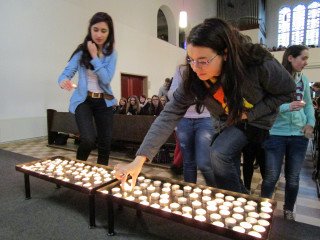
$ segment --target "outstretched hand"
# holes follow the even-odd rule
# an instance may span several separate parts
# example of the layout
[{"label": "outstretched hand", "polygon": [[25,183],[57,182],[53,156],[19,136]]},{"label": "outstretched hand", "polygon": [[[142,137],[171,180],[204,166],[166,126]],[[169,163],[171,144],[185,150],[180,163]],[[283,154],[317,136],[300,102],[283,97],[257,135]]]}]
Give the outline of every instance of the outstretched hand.
[{"label": "outstretched hand", "polygon": [[121,181],[121,187],[124,188],[124,184],[126,181],[129,175],[132,177],[131,188],[131,190],[135,187],[137,178],[141,171],[143,165],[146,160],[146,157],[144,156],[137,156],[134,161],[130,163],[125,165],[123,164],[119,164],[114,167],[115,173],[115,177]]},{"label": "outstretched hand", "polygon": [[75,87],[71,80],[67,79],[66,79],[62,81],[61,81],[59,85],[60,85],[61,88],[66,90],[69,91],[73,90],[74,86]]}]

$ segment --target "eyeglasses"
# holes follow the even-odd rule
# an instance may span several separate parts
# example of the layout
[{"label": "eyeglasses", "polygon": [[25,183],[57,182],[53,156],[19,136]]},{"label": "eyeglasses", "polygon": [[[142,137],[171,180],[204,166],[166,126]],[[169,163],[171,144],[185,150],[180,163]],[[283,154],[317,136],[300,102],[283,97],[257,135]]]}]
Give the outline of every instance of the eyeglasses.
[{"label": "eyeglasses", "polygon": [[205,67],[213,61],[218,55],[217,53],[215,56],[214,56],[208,60],[192,60],[189,58],[187,59],[187,63],[191,65],[192,66],[196,66],[200,68]]}]

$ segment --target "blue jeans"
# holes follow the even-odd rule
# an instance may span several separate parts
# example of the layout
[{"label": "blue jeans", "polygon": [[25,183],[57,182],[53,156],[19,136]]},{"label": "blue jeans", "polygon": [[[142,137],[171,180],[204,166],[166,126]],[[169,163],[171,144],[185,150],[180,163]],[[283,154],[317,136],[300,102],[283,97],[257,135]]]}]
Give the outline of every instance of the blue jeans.
[{"label": "blue jeans", "polygon": [[214,131],[213,125],[212,118],[208,117],[206,118],[182,118],[177,127],[176,133],[179,141],[183,158],[183,163],[184,181],[189,182],[196,183],[197,179],[197,169],[198,167],[205,179],[207,185],[212,186],[216,185],[213,171],[210,160],[210,145]]},{"label": "blue jeans", "polygon": [[90,153],[95,147],[97,141],[98,149],[98,156],[97,163],[100,164],[108,165],[109,155],[110,154],[111,138],[113,122],[113,116],[112,107],[107,107],[104,99],[93,99],[88,97],[85,101],[77,106],[75,113],[75,117],[76,121],[80,134],[80,144],[77,151],[77,160],[87,160]]},{"label": "blue jeans", "polygon": [[308,139],[303,136],[278,136],[272,135],[264,142],[265,156],[265,174],[262,185],[261,192],[261,196],[264,197],[271,198],[280,175],[283,159],[285,156],[285,177],[286,181],[285,192],[285,202],[284,209],[287,210],[293,211],[297,196],[299,188],[299,177],[302,165],[305,158],[308,144]]},{"label": "blue jeans", "polygon": [[248,193],[243,184],[241,180],[240,171],[240,158],[242,149],[248,142],[247,138],[243,131],[233,125],[224,129],[222,133],[216,138],[212,145],[211,150],[211,162],[214,171],[217,187],[223,189],[238,192],[244,193]]}]

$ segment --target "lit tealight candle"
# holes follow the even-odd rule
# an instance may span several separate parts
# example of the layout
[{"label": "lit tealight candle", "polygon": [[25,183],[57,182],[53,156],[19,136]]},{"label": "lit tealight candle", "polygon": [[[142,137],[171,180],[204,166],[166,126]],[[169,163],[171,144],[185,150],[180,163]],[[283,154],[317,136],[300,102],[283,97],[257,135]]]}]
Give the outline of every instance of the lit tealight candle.
[{"label": "lit tealight candle", "polygon": [[242,214],[237,213],[233,213],[235,214],[232,214],[232,216],[235,220],[236,218],[236,220],[238,223],[242,222],[244,218]]},{"label": "lit tealight candle", "polygon": [[179,215],[182,215],[182,212],[180,211],[173,211],[172,213]]},{"label": "lit tealight candle", "polygon": [[182,212],[186,214],[191,214],[192,212],[192,208],[188,206],[184,206],[183,208],[182,206]]},{"label": "lit tealight candle", "polygon": [[169,199],[167,198],[163,198],[159,200],[159,203],[161,207],[165,207],[168,206],[169,202]]},{"label": "lit tealight candle", "polygon": [[115,197],[120,198],[122,197],[122,194],[120,193],[116,193],[112,195]]},{"label": "lit tealight candle", "polygon": [[210,220],[213,222],[220,220],[221,220],[221,215],[217,213],[212,213],[214,214],[210,214]]},{"label": "lit tealight candle", "polygon": [[143,183],[143,182],[145,178],[144,176],[139,176],[137,179],[139,183]]},{"label": "lit tealight candle", "polygon": [[255,211],[255,207],[251,205],[246,205],[245,204],[244,209],[246,213],[253,212]]},{"label": "lit tealight candle", "polygon": [[211,200],[207,202],[207,206],[212,205],[217,206],[217,202],[215,200]]},{"label": "lit tealight candle", "polygon": [[251,231],[247,233],[249,234],[247,235],[253,236],[257,238],[261,238],[263,236],[261,234],[255,231]]},{"label": "lit tealight candle", "polygon": [[168,212],[172,212],[171,209],[166,206],[163,208],[162,209],[163,211]]},{"label": "lit tealight candle", "polygon": [[171,186],[172,192],[176,191],[176,190],[180,189],[180,186],[177,184],[175,184]]},{"label": "lit tealight candle", "polygon": [[224,227],[224,224],[220,221],[215,221],[211,223],[213,224],[212,225],[220,227]]},{"label": "lit tealight candle", "polygon": [[251,200],[247,202],[247,205],[250,205],[256,208],[257,208],[257,204],[258,206],[257,202],[256,202],[252,200]]},{"label": "lit tealight candle", "polygon": [[151,185],[147,187],[147,191],[149,195],[150,194],[154,192],[155,192],[155,187]]},{"label": "lit tealight candle", "polygon": [[219,199],[217,198],[223,199],[225,195],[222,193],[216,193],[215,196],[217,199]]},{"label": "lit tealight candle", "polygon": [[149,202],[147,201],[141,201],[140,204],[147,206],[149,206]]},{"label": "lit tealight candle", "polygon": [[202,192],[203,196],[211,196],[212,191],[209,189],[204,189]]},{"label": "lit tealight candle", "polygon": [[142,191],[140,190],[136,190],[133,192],[133,196],[136,198],[140,198],[138,197],[142,196]]},{"label": "lit tealight candle", "polygon": [[235,226],[231,229],[234,231],[241,233],[245,233],[245,229],[243,227],[239,226]]},{"label": "lit tealight candle", "polygon": [[160,187],[161,185],[161,181],[157,180],[153,182],[153,185],[156,187]]},{"label": "lit tealight candle", "polygon": [[225,224],[227,228],[233,228],[236,224],[237,223],[236,219],[235,219],[231,217],[227,217],[225,220]]},{"label": "lit tealight candle", "polygon": [[145,201],[147,201],[148,197],[147,199],[147,196],[141,195],[142,196],[138,196],[138,198],[140,202]]},{"label": "lit tealight candle", "polygon": [[84,182],[89,182],[90,180],[90,178],[86,177],[81,180]]},{"label": "lit tealight candle", "polygon": [[102,181],[100,180],[96,180],[95,182],[94,180],[94,185],[98,185],[102,183]]},{"label": "lit tealight candle", "polygon": [[192,215],[188,213],[184,213],[181,215],[187,218],[192,218]]},{"label": "lit tealight candle", "polygon": [[261,207],[267,207],[271,208],[272,206],[273,205],[269,202],[265,201],[260,203]]},{"label": "lit tealight candle", "polygon": [[220,214],[222,218],[226,218],[230,216],[230,214],[231,214],[229,210],[220,210],[219,213]]},{"label": "lit tealight candle", "polygon": [[259,212],[259,217],[262,219],[266,219],[266,220],[271,218],[271,215],[267,213],[262,213],[264,212],[260,213]]},{"label": "lit tealight candle", "polygon": [[256,218],[250,217],[248,217],[244,220],[247,220],[245,221],[253,225],[257,224],[258,220]]},{"label": "lit tealight candle", "polygon": [[273,210],[271,208],[267,207],[261,207],[261,212],[268,213],[268,214],[272,213]]},{"label": "lit tealight candle", "polygon": [[209,214],[216,213],[218,210],[217,206],[215,205],[207,205],[207,210]]},{"label": "lit tealight candle", "polygon": [[243,206],[244,205],[245,205],[247,201],[245,198],[241,197],[237,198],[237,201],[241,202]]},{"label": "lit tealight candle", "polygon": [[166,187],[162,188],[162,193],[165,194],[170,194],[171,192],[171,188],[169,187]]},{"label": "lit tealight candle", "polygon": [[225,201],[221,198],[217,198],[216,200],[215,198],[215,201],[217,205],[218,206],[223,204],[224,202]]},{"label": "lit tealight candle", "polygon": [[166,188],[170,188],[172,184],[167,182],[163,184],[163,187]]},{"label": "lit tealight candle", "polygon": [[232,202],[226,201],[228,202],[224,202],[223,205],[227,207],[229,208],[227,209],[232,209],[233,205]]},{"label": "lit tealight candle", "polygon": [[240,225],[242,227],[246,230],[246,232],[250,231],[252,228],[252,224],[251,224],[247,222],[241,222]]},{"label": "lit tealight candle", "polygon": [[262,226],[258,225],[254,225],[252,228],[253,230],[259,233],[264,233],[266,230],[266,228]]},{"label": "lit tealight candle", "polygon": [[234,207],[233,210],[234,214],[235,213],[243,214],[244,213],[244,209],[241,207]]},{"label": "lit tealight candle", "polygon": [[201,189],[197,187],[198,188],[194,188],[193,191],[195,193],[199,195],[203,194],[202,193],[202,189]]},{"label": "lit tealight candle", "polygon": [[181,205],[186,205],[187,203],[187,198],[183,197],[179,197],[178,199],[178,203]]},{"label": "lit tealight candle", "polygon": [[198,221],[205,222],[206,221],[206,217],[202,215],[197,215],[193,218]]},{"label": "lit tealight candle", "polygon": [[82,186],[84,184],[81,182],[75,182],[76,185]]},{"label": "lit tealight candle", "polygon": [[229,210],[229,207],[225,205],[221,205],[217,208],[219,208],[219,210]]},{"label": "lit tealight candle", "polygon": [[179,210],[180,206],[180,204],[175,202],[174,202],[169,205],[169,206],[172,211],[176,211]]},{"label": "lit tealight candle", "polygon": [[227,196],[226,195],[225,200],[229,202],[232,202],[236,199],[232,196]]},{"label": "lit tealight candle", "polygon": [[248,215],[248,217],[252,217],[258,219],[259,218],[259,214],[256,212],[249,212]]},{"label": "lit tealight candle", "polygon": [[152,204],[149,206],[155,208],[159,209],[160,207],[160,205],[156,203]]},{"label": "lit tealight candle", "polygon": [[127,196],[125,199],[129,201],[134,201],[136,199],[132,196]]},{"label": "lit tealight candle", "polygon": [[89,188],[87,187],[91,187],[91,183],[87,182],[88,183],[83,184],[83,186]]},{"label": "lit tealight candle", "polygon": [[81,175],[78,175],[74,176],[75,181],[76,180],[78,180],[82,179],[82,176]]},{"label": "lit tealight candle", "polygon": [[170,198],[169,194],[163,193],[165,194],[160,194],[160,199],[169,199]]},{"label": "lit tealight candle", "polygon": [[196,209],[195,213],[197,214],[195,215],[205,215],[206,214],[206,210],[201,208],[197,209]]},{"label": "lit tealight candle", "polygon": [[151,194],[151,200],[154,201],[158,201],[160,197],[160,194],[157,192],[155,192]]},{"label": "lit tealight candle", "polygon": [[268,227],[270,225],[269,221],[268,221],[264,219],[260,219],[259,221],[258,219],[258,224],[264,227]]},{"label": "lit tealight candle", "polygon": [[120,193],[120,188],[116,187],[114,189],[113,187],[111,191],[113,195],[117,193]]},{"label": "lit tealight candle", "polygon": [[192,204],[192,208],[196,210],[196,209],[200,208],[202,204],[201,203],[200,201],[196,200],[197,201],[193,201]]},{"label": "lit tealight candle", "polygon": [[194,192],[190,194],[189,197],[191,202],[198,200],[199,195],[196,193]]}]

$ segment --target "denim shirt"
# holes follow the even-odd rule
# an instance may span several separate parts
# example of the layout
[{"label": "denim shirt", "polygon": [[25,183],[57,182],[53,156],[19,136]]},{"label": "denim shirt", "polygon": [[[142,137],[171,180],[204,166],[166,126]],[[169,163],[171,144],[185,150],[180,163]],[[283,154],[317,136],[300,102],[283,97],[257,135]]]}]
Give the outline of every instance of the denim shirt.
[{"label": "denim shirt", "polygon": [[[82,51],[79,51],[71,58],[64,70],[58,79],[58,83],[66,79],[71,80],[74,76],[77,71],[79,76],[77,86],[74,90],[70,100],[69,111],[74,114],[76,109],[80,103],[84,102],[87,97],[88,91],[88,84],[87,69],[79,63],[82,55]],[[92,59],[90,62],[94,67],[93,71],[97,74],[99,83],[99,85],[104,92],[108,94],[113,95],[112,89],[110,84],[115,72],[117,57],[116,53],[114,50],[111,55],[100,58],[97,57]],[[117,104],[115,97],[114,99],[110,100],[105,99],[106,105],[110,107]]]}]

